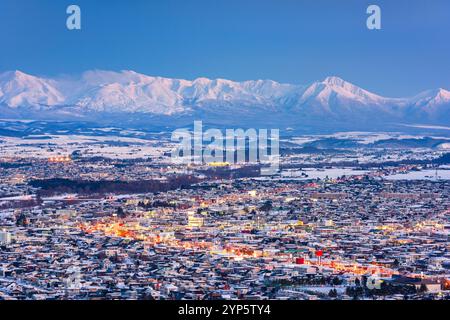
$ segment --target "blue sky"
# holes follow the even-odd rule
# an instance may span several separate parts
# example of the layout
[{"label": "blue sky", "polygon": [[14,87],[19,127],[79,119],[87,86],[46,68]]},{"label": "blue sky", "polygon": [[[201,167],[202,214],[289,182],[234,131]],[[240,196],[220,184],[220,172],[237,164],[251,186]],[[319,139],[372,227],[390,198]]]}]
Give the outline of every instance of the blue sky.
[{"label": "blue sky", "polygon": [[[386,1],[344,0],[340,1],[260,0],[95,0],[0,0],[0,71],[18,69],[31,74],[47,76],[77,73],[91,69],[123,70],[129,69],[151,75],[192,79],[197,77],[224,78],[235,80],[270,79],[282,82],[305,84],[334,74],[377,93],[389,96],[408,96],[426,89],[442,87],[450,90],[450,0],[404,0]],[[80,5],[82,12],[82,31],[70,31],[66,29],[66,7],[71,4]],[[369,4],[378,4],[382,10],[382,30],[371,31],[366,28],[366,9]]]}]

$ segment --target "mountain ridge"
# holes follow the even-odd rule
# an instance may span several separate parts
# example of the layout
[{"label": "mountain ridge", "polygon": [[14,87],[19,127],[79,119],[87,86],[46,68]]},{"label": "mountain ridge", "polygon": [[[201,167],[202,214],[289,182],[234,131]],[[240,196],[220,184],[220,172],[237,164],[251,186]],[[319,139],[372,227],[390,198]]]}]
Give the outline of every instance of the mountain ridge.
[{"label": "mountain ridge", "polygon": [[306,86],[276,82],[272,80],[251,80],[239,82],[223,79],[198,78],[193,80],[176,79],[150,76],[129,70],[117,71],[89,70],[78,76],[47,78],[33,76],[16,70],[0,73],[0,110],[3,114],[20,117],[35,116],[40,111],[43,115],[63,118],[67,116],[107,118],[109,114],[140,114],[159,117],[182,117],[206,120],[213,118],[222,119],[232,123],[234,119],[237,124],[242,121],[263,121],[265,117],[280,123],[303,123],[313,120],[348,122],[361,121],[397,121],[409,123],[420,121],[431,124],[450,123],[450,92],[442,88],[428,90],[408,98],[389,98],[371,92],[335,76],[330,76],[321,81],[316,81]]}]

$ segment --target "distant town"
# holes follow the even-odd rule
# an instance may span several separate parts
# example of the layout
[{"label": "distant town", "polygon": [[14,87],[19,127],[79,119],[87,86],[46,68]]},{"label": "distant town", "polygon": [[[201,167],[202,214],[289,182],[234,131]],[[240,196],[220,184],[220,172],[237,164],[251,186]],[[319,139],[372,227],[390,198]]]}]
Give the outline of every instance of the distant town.
[{"label": "distant town", "polygon": [[444,135],[425,136],[384,133],[340,133],[331,135],[283,136],[280,142],[281,157],[279,173],[268,176],[260,175],[261,163],[245,161],[238,163],[217,162],[194,164],[172,163],[170,154],[175,146],[167,133],[147,133],[103,128],[93,132],[11,135],[0,135],[0,300],[60,299],[93,300],[131,299],[144,300],[355,300],[442,300],[450,298],[450,139]]}]

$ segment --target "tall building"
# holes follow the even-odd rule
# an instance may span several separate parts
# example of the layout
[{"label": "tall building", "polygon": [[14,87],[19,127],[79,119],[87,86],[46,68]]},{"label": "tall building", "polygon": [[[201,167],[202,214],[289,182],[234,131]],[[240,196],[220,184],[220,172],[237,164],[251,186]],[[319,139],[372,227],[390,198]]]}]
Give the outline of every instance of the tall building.
[{"label": "tall building", "polygon": [[0,231],[0,245],[6,245],[10,244],[12,240],[11,233],[4,230],[2,231]]},{"label": "tall building", "polygon": [[193,228],[198,228],[203,226],[204,224],[204,218],[195,216],[195,213],[191,212],[188,212],[188,227]]},{"label": "tall building", "polygon": [[255,228],[259,230],[264,229],[264,228],[266,224],[266,219],[263,212],[258,211],[255,215],[253,219],[254,224]]}]

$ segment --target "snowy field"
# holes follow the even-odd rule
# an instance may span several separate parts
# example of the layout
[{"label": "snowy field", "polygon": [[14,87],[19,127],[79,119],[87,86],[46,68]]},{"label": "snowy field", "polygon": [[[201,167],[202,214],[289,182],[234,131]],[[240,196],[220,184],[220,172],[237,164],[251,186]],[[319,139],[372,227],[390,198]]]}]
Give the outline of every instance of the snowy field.
[{"label": "snowy field", "polygon": [[351,176],[362,175],[370,172],[366,170],[356,170],[349,168],[332,168],[330,169],[315,169],[293,170],[286,170],[281,173],[282,178],[294,178],[302,180],[313,179],[335,179],[344,176]]},{"label": "snowy field", "polygon": [[43,136],[30,136],[25,139],[16,137],[0,137],[0,157],[37,158],[50,158],[50,157],[71,155],[74,151],[79,150],[82,156],[98,156],[116,159],[132,159],[162,156],[166,152],[170,152],[170,147],[161,147],[158,141],[153,141],[136,138],[109,136],[59,135],[47,135]]},{"label": "snowy field", "polygon": [[438,135],[434,136],[426,135],[410,135],[402,133],[396,132],[366,132],[352,131],[350,132],[338,132],[333,134],[327,135],[310,135],[299,137],[294,137],[288,140],[281,140],[284,141],[288,141],[292,143],[297,144],[301,146],[311,142],[317,141],[323,139],[329,139],[331,138],[341,140],[352,140],[356,142],[364,145],[368,145],[379,141],[393,139],[403,140],[404,139],[422,139],[428,137],[428,138],[450,140],[449,136],[444,136]]},{"label": "snowy field", "polygon": [[441,180],[450,180],[450,169],[440,169],[436,170],[429,170],[413,171],[406,173],[390,175],[385,177],[385,179],[390,180],[428,180],[432,181]]}]

